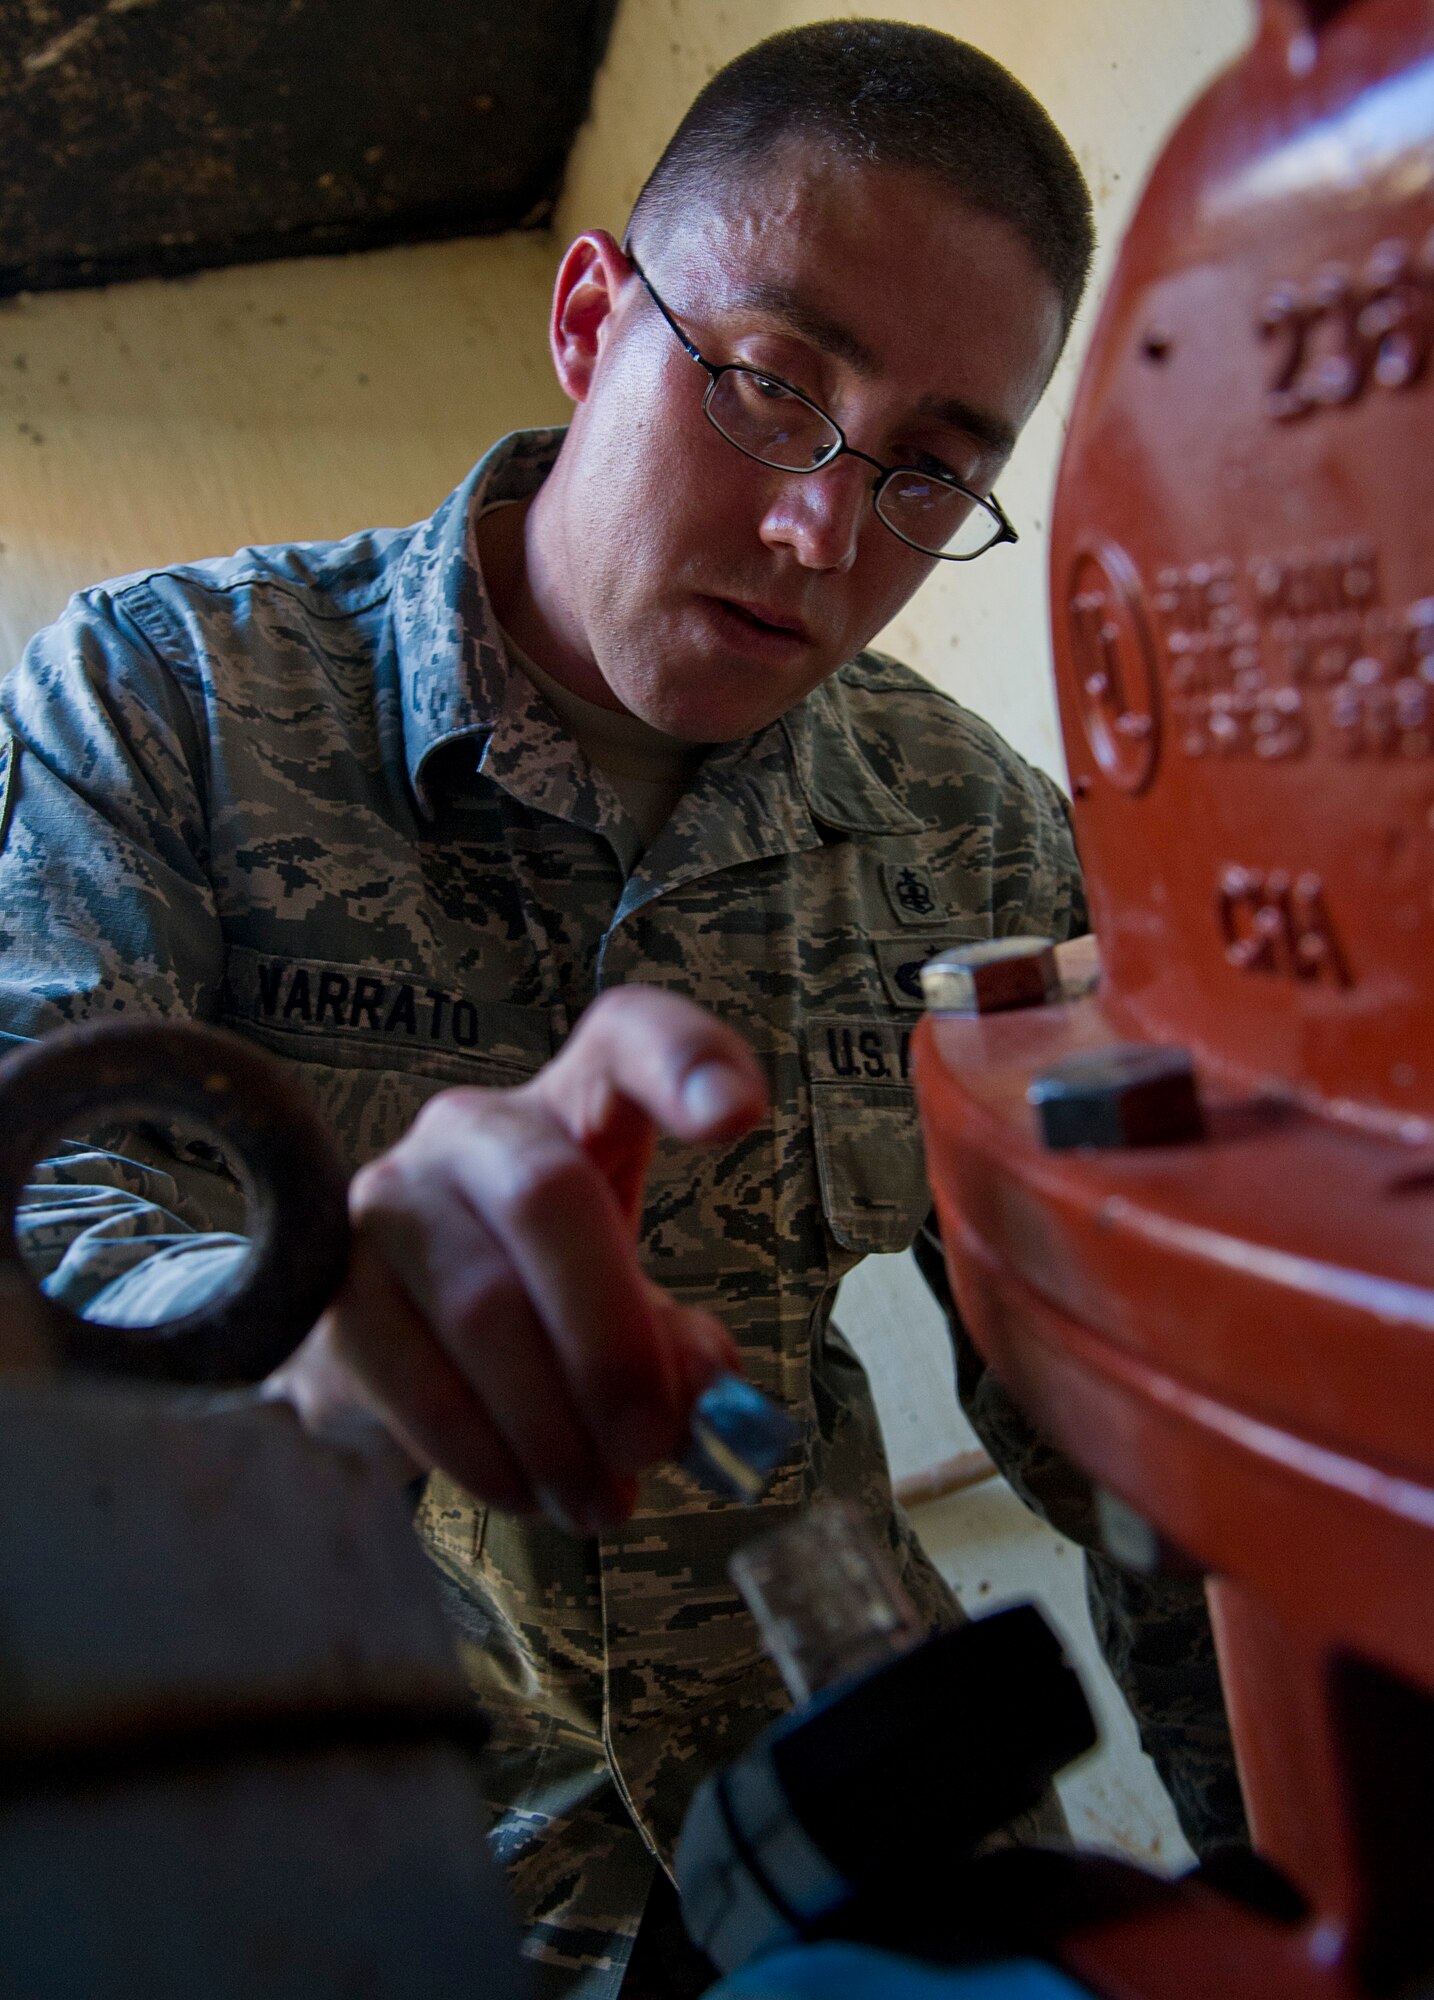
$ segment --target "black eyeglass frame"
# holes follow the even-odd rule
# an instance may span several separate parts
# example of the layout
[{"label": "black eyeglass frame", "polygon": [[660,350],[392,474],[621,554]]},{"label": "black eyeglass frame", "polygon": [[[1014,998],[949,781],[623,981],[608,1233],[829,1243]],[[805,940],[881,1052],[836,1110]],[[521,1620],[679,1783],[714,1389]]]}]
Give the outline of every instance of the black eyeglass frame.
[{"label": "black eyeglass frame", "polygon": [[[849,444],[842,429],[827,412],[781,378],[746,364],[713,364],[701,354],[654,287],[629,247],[624,250],[630,264],[685,353],[710,376],[702,406],[704,415],[724,441],[750,459],[778,471],[801,476],[824,469],[842,455],[850,455],[874,468],[878,475],[871,488],[872,508],[884,528],[913,550],[934,560],[962,562],[974,561],[1002,543],[1017,543],[1020,537],[993,493],[984,497],[949,476],[906,465],[888,466]],[[728,374],[747,375],[759,381],[774,381],[832,429],[837,440],[832,449],[809,465],[796,468],[763,457],[732,438],[711,413],[710,403],[720,381]],[[901,473],[947,486],[983,509],[993,522],[996,530],[989,542],[969,554],[932,550],[913,541],[881,513],[878,502],[889,481]]]}]

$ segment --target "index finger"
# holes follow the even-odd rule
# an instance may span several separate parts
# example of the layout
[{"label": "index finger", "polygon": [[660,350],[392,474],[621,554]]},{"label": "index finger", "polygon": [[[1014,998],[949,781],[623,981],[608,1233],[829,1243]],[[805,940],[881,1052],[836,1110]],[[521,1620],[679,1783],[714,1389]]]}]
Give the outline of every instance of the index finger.
[{"label": "index finger", "polygon": [[611,990],[590,1006],[562,1051],[523,1092],[535,1095],[603,1170],[634,1229],[656,1129],[699,1145],[738,1136],[760,1120],[767,1108],[767,1091],[756,1057],[739,1034],[687,998],[658,989],[635,986]]}]

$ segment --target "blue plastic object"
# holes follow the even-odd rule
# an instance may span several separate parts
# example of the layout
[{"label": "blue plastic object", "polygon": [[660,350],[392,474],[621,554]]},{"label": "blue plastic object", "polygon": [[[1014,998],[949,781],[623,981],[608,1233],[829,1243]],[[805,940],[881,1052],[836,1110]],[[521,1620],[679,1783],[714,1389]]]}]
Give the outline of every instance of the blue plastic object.
[{"label": "blue plastic object", "polygon": [[694,1412],[689,1445],[680,1463],[694,1478],[720,1496],[751,1505],[761,1497],[777,1465],[800,1436],[797,1424],[776,1404],[752,1384],[729,1372],[718,1377],[699,1399]]}]

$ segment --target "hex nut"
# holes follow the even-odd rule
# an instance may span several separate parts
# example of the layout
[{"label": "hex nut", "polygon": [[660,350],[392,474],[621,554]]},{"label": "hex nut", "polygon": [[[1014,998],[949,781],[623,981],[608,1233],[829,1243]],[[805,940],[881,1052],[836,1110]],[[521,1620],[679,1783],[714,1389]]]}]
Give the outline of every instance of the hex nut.
[{"label": "hex nut", "polygon": [[982,1015],[1043,1004],[1060,995],[1061,987],[1053,942],[1050,938],[1019,936],[988,940],[945,950],[922,967],[920,977],[926,1010],[945,1014]]},{"label": "hex nut", "polygon": [[1144,1044],[1119,1044],[1067,1057],[1036,1076],[1026,1094],[1036,1112],[1044,1144],[1055,1151],[1080,1147],[1119,1148],[1188,1143],[1204,1137],[1205,1126],[1188,1049]]}]

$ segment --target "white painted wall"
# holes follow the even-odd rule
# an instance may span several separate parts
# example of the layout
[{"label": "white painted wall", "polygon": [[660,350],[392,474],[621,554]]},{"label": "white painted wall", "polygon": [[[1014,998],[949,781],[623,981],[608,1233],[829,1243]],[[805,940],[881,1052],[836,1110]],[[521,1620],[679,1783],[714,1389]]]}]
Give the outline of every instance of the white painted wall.
[{"label": "white painted wall", "polygon": [[429,513],[492,439],[521,424],[563,421],[566,407],[546,358],[545,325],[555,254],[548,236],[511,234],[501,238],[393,249],[344,258],[300,260],[0,302],[0,673],[78,586],[153,563],[227,554],[244,543],[337,536],[368,525],[400,525]]}]

